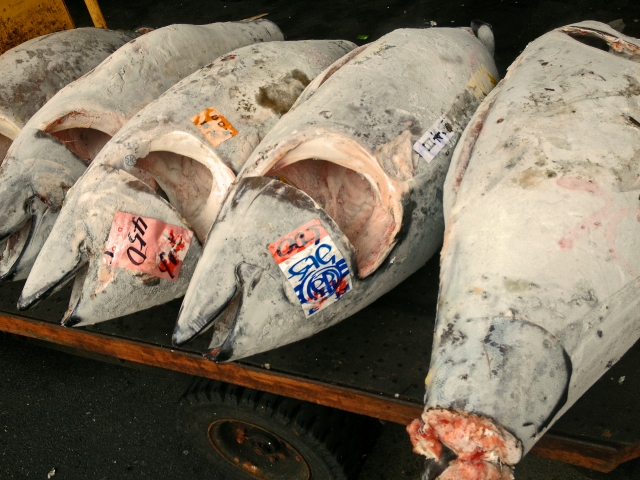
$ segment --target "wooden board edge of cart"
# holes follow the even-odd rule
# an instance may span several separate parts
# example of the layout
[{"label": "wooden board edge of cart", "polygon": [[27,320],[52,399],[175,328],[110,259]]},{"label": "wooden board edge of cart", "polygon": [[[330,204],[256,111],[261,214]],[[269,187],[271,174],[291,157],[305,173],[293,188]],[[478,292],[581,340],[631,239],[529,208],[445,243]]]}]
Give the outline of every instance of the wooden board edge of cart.
[{"label": "wooden board edge of cart", "polygon": [[3,0],[0,10],[0,54],[26,41],[39,36],[63,30],[74,29],[75,25],[63,0]]},{"label": "wooden board edge of cart", "polygon": [[[163,368],[201,377],[213,379],[289,397],[405,425],[422,413],[422,405],[373,393],[289,375],[280,372],[243,365],[237,363],[217,364],[199,355],[141,342],[62,327],[51,323],[14,315],[0,315],[0,331],[32,338],[146,365]],[[535,455],[603,472],[610,472],[620,464],[640,456],[640,445],[631,446],[612,443],[594,443],[547,433],[530,452]]]}]

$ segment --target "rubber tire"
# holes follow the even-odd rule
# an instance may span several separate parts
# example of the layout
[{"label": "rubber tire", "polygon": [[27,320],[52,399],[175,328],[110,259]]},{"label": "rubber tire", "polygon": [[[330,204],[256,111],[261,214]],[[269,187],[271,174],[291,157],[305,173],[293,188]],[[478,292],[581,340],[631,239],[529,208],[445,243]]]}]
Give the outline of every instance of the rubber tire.
[{"label": "rubber tire", "polygon": [[196,378],[178,404],[178,429],[184,433],[204,456],[230,478],[241,480],[252,480],[253,478],[224,459],[210,444],[207,431],[212,422],[224,418],[236,419],[256,425],[282,438],[302,455],[310,468],[312,480],[349,480],[355,478],[366,455],[374,443],[380,428],[378,420],[314,404],[217,381]]}]

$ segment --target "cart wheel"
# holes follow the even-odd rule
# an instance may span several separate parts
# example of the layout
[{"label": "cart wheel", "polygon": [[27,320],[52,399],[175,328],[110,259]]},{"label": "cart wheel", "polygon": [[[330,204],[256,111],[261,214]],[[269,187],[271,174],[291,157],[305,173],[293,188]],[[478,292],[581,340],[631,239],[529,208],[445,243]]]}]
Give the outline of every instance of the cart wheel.
[{"label": "cart wheel", "polygon": [[223,472],[233,479],[290,480],[343,480],[355,478],[364,457],[374,442],[379,428],[377,420],[313,404],[226,383],[204,379],[195,379],[180,401],[178,408],[178,428],[185,432],[199,450]]}]

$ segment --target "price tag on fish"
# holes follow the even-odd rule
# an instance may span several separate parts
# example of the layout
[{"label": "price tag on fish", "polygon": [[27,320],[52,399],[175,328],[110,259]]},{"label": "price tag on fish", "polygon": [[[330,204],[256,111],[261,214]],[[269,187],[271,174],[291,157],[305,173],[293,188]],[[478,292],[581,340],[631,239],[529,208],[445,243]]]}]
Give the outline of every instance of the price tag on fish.
[{"label": "price tag on fish", "polygon": [[272,243],[268,247],[271,254],[291,285],[307,317],[330,305],[338,300],[351,289],[351,281],[349,268],[345,260],[322,225],[319,219],[315,219]]},{"label": "price tag on fish", "polygon": [[184,259],[186,255],[193,237],[193,232],[185,228],[164,223],[158,220],[118,211],[115,215],[107,242],[104,255],[104,261],[108,266],[117,267],[143,272],[157,277],[175,281],[178,277]]},{"label": "price tag on fish", "polygon": [[445,116],[441,116],[420,138],[413,146],[413,150],[430,163],[442,149],[450,140],[454,133],[454,129],[453,122],[449,121]]},{"label": "price tag on fish", "polygon": [[215,147],[233,136],[237,135],[237,131],[225,117],[213,107],[211,107],[203,111],[191,118],[191,120],[194,124],[214,147]]}]

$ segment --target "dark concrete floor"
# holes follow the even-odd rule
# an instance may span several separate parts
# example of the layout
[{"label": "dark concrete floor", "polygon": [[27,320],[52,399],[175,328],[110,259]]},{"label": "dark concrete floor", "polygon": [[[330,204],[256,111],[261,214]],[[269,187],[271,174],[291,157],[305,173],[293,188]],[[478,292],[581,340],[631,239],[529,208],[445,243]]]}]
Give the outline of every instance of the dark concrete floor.
[{"label": "dark concrete floor", "polygon": [[[0,333],[0,479],[44,479],[55,468],[54,480],[95,479],[142,479],[147,478],[180,480],[197,479],[228,480],[195,451],[189,440],[177,431],[175,414],[177,402],[192,380],[189,376],[169,371],[107,363],[41,347]],[[421,461],[412,451],[402,425],[385,424],[371,453],[366,459],[358,480],[418,480]],[[630,463],[607,475],[535,457],[527,457],[517,469],[517,480],[630,480],[640,478],[632,473]]]}]

